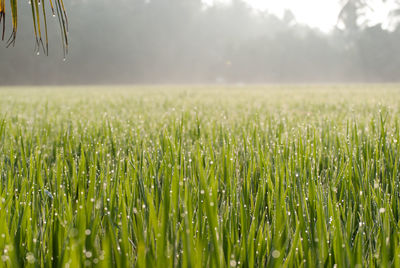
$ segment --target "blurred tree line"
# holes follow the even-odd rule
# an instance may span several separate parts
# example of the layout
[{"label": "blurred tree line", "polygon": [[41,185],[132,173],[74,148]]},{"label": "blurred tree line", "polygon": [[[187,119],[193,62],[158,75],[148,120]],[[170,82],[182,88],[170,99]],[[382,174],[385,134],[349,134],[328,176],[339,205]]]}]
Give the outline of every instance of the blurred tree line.
[{"label": "blurred tree line", "polygon": [[[204,6],[200,0],[70,0],[65,3],[69,12],[69,22],[70,52],[65,62],[62,62],[62,52],[56,23],[50,24],[50,56],[38,58],[34,53],[34,43],[29,23],[22,23],[16,46],[8,49],[0,48],[0,84],[82,84],[175,83],[245,83],[288,82],[400,82],[400,27],[395,26],[390,30],[384,30],[381,25],[371,25],[361,22],[365,3],[359,0],[346,0],[338,19],[340,26],[328,34],[297,23],[294,15],[288,10],[282,18],[266,12],[256,12],[240,0],[233,0],[231,5]],[[30,12],[26,6],[19,12]],[[20,16],[25,20],[30,20],[30,16]],[[393,10],[393,19],[399,13]]]}]

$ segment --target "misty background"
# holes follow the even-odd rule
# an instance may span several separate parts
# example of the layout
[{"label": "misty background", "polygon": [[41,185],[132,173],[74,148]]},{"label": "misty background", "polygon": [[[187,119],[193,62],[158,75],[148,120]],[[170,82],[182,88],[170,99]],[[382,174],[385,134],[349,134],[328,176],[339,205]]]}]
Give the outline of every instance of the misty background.
[{"label": "misty background", "polygon": [[344,8],[338,16],[338,24],[329,33],[297,22],[296,15],[289,11],[280,16],[264,11],[256,10],[240,0],[234,0],[229,4],[206,5],[200,0],[65,0],[69,23],[69,53],[64,62],[57,18],[49,17],[49,56],[36,55],[30,7],[27,3],[19,6],[20,18],[16,46],[6,49],[6,42],[0,42],[0,85],[27,84],[134,84],[167,83],[263,83],[318,82],[400,82],[400,27],[398,22],[399,10],[394,8],[384,23],[371,23],[365,13],[364,1],[349,1],[343,3]]}]

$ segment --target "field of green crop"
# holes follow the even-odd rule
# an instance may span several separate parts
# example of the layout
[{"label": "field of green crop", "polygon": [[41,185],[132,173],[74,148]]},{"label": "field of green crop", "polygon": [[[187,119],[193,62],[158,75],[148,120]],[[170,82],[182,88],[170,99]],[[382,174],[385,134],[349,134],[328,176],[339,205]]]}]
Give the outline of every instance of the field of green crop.
[{"label": "field of green crop", "polygon": [[281,86],[228,87],[205,87],[33,88],[0,88],[0,266],[55,267],[175,267],[349,267],[400,266],[400,85]]}]

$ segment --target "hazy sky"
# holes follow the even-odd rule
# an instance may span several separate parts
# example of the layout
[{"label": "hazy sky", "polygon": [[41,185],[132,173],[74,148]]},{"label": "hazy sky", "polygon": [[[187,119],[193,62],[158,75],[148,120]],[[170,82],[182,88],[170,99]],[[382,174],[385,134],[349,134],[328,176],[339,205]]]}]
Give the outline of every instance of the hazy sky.
[{"label": "hazy sky", "polygon": [[[312,27],[316,27],[326,32],[332,29],[336,25],[340,8],[340,1],[334,0],[244,0],[257,9],[262,10],[266,10],[279,16],[281,16],[285,10],[289,9],[293,12],[296,18],[297,22],[306,24]],[[370,24],[384,23],[384,27],[388,27],[385,23],[387,24],[387,17],[396,0],[389,0],[385,1],[379,0],[370,0],[371,10],[366,11]],[[214,2],[228,2],[231,0],[203,0],[206,4],[211,4]]]},{"label": "hazy sky", "polygon": [[285,9],[290,9],[294,13],[296,18],[298,22],[305,23],[311,26],[320,28],[321,30],[328,31],[336,24],[337,20],[337,15],[340,9],[340,7],[337,1],[331,0],[261,0],[247,0],[250,4],[258,9],[264,10],[268,10],[281,16]]}]

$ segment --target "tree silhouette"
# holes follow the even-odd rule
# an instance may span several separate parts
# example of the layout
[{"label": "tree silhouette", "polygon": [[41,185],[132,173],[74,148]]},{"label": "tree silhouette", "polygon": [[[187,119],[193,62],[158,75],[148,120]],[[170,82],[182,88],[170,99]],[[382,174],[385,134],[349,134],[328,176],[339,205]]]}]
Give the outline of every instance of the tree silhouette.
[{"label": "tree silhouette", "polygon": [[[342,24],[343,28],[351,34],[357,32],[361,28],[365,27],[368,22],[366,18],[368,11],[374,11],[374,3],[376,4],[378,2],[371,0],[339,0],[342,7],[338,17],[338,24]],[[395,0],[392,4],[396,7],[390,12],[388,20],[389,19],[393,21],[398,21],[400,14],[400,1]],[[381,0],[382,3],[389,2],[386,0]]]}]

